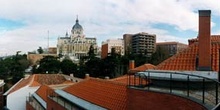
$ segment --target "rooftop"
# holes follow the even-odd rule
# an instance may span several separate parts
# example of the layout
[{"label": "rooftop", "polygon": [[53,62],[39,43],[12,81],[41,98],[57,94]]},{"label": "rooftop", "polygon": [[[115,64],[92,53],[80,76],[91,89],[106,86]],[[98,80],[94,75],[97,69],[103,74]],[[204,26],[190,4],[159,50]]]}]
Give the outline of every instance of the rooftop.
[{"label": "rooftop", "polygon": [[[175,55],[169,58],[158,65],[157,65],[155,69],[160,70],[177,70],[182,71],[180,70],[189,71],[195,71],[196,69],[196,59],[198,55],[198,38],[194,38],[196,39],[190,39],[189,42],[190,45],[186,49]],[[212,61],[212,70],[215,71],[219,71],[219,59],[220,39],[220,35],[212,35],[211,38],[211,45]]]},{"label": "rooftop", "polygon": [[125,109],[126,105],[127,96],[126,91],[126,86],[127,85],[116,82],[106,80],[91,78],[87,79],[89,80],[85,80],[79,83],[68,87],[63,90],[67,92],[69,92],[68,93],[78,97],[87,101],[103,107],[109,109]]},{"label": "rooftop", "polygon": [[[34,74],[29,76],[28,76],[24,78],[23,78],[8,90],[5,94],[6,95],[18,90],[26,86],[33,87],[38,87],[42,85],[49,85],[47,86],[57,85],[58,88],[58,85],[62,85],[62,86],[66,85],[70,85],[74,83],[74,80],[70,81],[71,80],[67,79],[67,76],[60,74]],[[78,79],[78,82],[82,80],[79,80],[79,78],[75,78]]]}]

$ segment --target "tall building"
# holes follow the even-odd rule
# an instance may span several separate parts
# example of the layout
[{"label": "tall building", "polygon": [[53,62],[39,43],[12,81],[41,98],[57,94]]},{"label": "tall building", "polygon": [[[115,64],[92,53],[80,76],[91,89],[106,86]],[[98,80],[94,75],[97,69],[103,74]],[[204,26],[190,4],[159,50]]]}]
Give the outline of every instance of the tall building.
[{"label": "tall building", "polygon": [[156,48],[156,35],[154,34],[150,34],[143,32],[135,34],[125,34],[123,35],[125,47],[125,52],[128,53],[126,52],[131,52],[135,54],[143,54],[149,56],[150,56],[155,52]]},{"label": "tall building", "polygon": [[57,54],[62,54],[60,55],[68,56],[75,60],[77,60],[84,56],[87,56],[87,54],[89,50],[91,45],[92,45],[96,54],[97,45],[96,38],[86,38],[83,32],[84,31],[82,26],[79,23],[79,21],[77,17],[75,25],[73,26],[71,31],[71,35],[68,35],[68,33],[66,33],[65,37],[60,37],[58,38],[57,49]]},{"label": "tall building", "polygon": [[160,48],[167,52],[169,55],[170,56],[174,55],[182,51],[188,47],[188,45],[182,43],[176,42],[158,42],[160,43],[156,43],[156,48],[159,49]]},{"label": "tall building", "polygon": [[102,50],[101,54],[101,58],[104,58],[108,56],[108,54],[110,54],[113,48],[114,50],[115,48],[115,51],[117,54],[124,55],[124,43],[123,39],[109,39],[105,42],[102,42],[102,49],[100,50]]},{"label": "tall building", "polygon": [[132,34],[124,34],[123,36],[124,44],[124,48],[125,54],[129,54],[131,52],[132,38]]}]

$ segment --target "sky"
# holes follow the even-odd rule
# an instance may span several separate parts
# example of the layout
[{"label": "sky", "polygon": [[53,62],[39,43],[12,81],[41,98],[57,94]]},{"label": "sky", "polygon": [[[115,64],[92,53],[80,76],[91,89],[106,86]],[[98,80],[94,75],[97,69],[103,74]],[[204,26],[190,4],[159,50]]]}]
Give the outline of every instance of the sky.
[{"label": "sky", "polygon": [[189,39],[196,38],[198,33],[198,10],[211,10],[211,35],[220,35],[220,5],[219,0],[0,0],[0,56],[10,55],[14,55],[17,51],[21,51],[23,53],[31,52],[36,50],[40,47],[47,48],[48,42],[48,36],[49,38],[49,47],[56,47],[57,43],[57,38],[65,36],[66,32],[70,33],[73,25],[75,24],[76,17],[78,16],[79,22],[82,26],[86,37],[96,37],[98,45],[101,46],[101,42],[111,39],[123,38],[123,34],[135,34],[141,32],[146,32],[150,34],[156,34],[156,42],[175,41],[187,44]]}]

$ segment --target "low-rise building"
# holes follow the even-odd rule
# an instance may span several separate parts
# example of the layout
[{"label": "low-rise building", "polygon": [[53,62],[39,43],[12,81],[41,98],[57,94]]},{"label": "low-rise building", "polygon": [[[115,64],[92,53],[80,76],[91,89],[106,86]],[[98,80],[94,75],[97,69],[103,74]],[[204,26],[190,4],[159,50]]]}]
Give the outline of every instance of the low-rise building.
[{"label": "low-rise building", "polygon": [[[28,96],[29,96],[35,93],[42,85],[51,86],[53,86],[52,87],[56,85],[56,88],[62,89],[62,88],[73,84],[77,82],[80,82],[81,80],[80,78],[76,78],[74,77],[61,74],[35,74],[33,75],[29,75],[24,78],[23,78],[14,85],[7,91],[4,94],[5,99],[6,97],[6,107],[11,110],[25,110],[26,108],[26,103]],[[46,94],[46,91],[43,91],[43,94]],[[38,101],[43,101],[38,98],[40,97],[36,97],[40,100]],[[29,110],[28,108],[27,110]]]},{"label": "low-rise building", "polygon": [[188,47],[188,45],[186,44],[181,43],[177,42],[158,42],[157,44],[156,42],[156,47],[157,49],[160,48],[167,52],[169,55],[170,56],[174,55],[182,51]]},{"label": "low-rise building", "polygon": [[112,51],[114,48],[115,53],[122,55],[124,55],[124,43],[123,39],[109,39],[105,42],[102,42],[102,46],[101,50],[102,50],[101,54],[101,58],[104,58],[108,56]]},{"label": "low-rise building", "polygon": [[33,54],[31,53],[27,55],[27,60],[29,60],[31,65],[35,65],[39,63],[39,61],[45,57],[46,56],[51,56],[58,57],[58,55],[56,54]]}]

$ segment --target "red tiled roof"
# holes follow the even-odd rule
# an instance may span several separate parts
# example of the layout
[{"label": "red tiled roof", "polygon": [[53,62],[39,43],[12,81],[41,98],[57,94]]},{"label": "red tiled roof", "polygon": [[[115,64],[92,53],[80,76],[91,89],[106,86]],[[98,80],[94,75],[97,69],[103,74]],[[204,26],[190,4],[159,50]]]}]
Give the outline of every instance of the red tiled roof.
[{"label": "red tiled roof", "polygon": [[[158,65],[157,65],[155,69],[164,70],[185,70],[192,71],[196,70],[196,58],[198,54],[198,38],[194,38],[196,39],[191,39],[188,41],[192,44],[187,48],[181,52],[169,58]],[[220,35],[212,35],[211,38],[211,44],[212,62],[212,70],[215,71],[219,71],[219,58],[220,40]]]},{"label": "red tiled roof", "polygon": [[33,75],[28,76],[30,77],[24,78],[22,79],[18,82],[9,90],[7,94],[9,94],[20,89],[21,88],[26,87],[24,86],[34,87],[44,85],[50,85],[65,84],[69,84],[72,82],[67,80],[66,80],[64,76],[61,74],[35,74]]},{"label": "red tiled roof", "polygon": [[121,83],[127,85],[128,81],[128,76],[127,75],[123,75],[123,76],[112,79],[109,80],[112,81],[113,81]]},{"label": "red tiled roof", "polygon": [[126,85],[124,84],[118,83],[111,81],[99,79],[90,78],[87,80],[85,80],[79,83],[66,88],[63,90],[75,96],[88,101],[95,104],[103,107],[109,109],[117,110],[121,109],[125,109],[126,107],[127,96],[126,91]]},{"label": "red tiled roof", "polygon": [[11,88],[12,89],[8,91],[10,92],[6,94],[9,94],[22,88],[26,86],[32,81],[33,77],[32,75],[26,78],[21,79],[18,84],[17,82],[16,85],[15,85]]},{"label": "red tiled roof", "polygon": [[67,81],[63,75],[59,74],[35,74],[34,76],[34,80],[30,86],[34,86],[47,85],[54,85],[59,84],[66,83],[66,81]]},{"label": "red tiled roof", "polygon": [[140,66],[130,70],[129,73],[133,74],[134,73],[143,71],[151,69],[155,69],[156,66],[155,66],[151,64],[145,64]]},{"label": "red tiled roof", "polygon": [[[125,75],[117,78],[111,79],[109,80],[112,81],[120,83],[127,85],[129,84],[132,85],[138,84],[137,85],[141,82],[138,82],[140,81],[136,79],[135,81],[134,79],[134,75],[128,75],[130,76]],[[140,83],[146,85],[147,84],[150,82],[146,80],[144,80]]]},{"label": "red tiled roof", "polygon": [[49,87],[45,85],[44,85],[40,86],[40,88],[36,91],[36,95],[37,93],[46,103],[47,100],[48,92],[53,90]]}]

